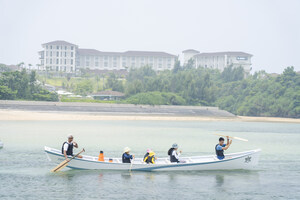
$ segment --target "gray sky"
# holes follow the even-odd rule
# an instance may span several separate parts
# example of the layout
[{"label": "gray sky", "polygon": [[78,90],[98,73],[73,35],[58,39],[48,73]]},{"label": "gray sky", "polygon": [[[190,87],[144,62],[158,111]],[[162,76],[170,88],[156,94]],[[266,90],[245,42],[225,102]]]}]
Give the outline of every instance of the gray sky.
[{"label": "gray sky", "polygon": [[269,72],[282,72],[285,67],[293,65],[296,71],[300,71],[300,1],[296,0],[218,0],[125,0],[78,0],[0,0],[0,63],[15,64],[22,61],[33,64],[39,63],[37,51],[41,50],[41,44],[55,40],[64,40],[77,44],[81,48],[93,48],[103,51],[145,50],[164,51],[177,55],[186,49],[193,48],[202,52],[225,51],[244,51],[254,55],[252,62],[254,71],[263,69]]}]

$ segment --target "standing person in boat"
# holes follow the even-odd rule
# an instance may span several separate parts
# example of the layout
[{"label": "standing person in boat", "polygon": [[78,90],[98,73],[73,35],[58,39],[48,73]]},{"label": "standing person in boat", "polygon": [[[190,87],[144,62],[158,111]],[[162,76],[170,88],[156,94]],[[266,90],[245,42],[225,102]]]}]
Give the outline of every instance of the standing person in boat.
[{"label": "standing person in boat", "polygon": [[129,147],[125,147],[124,150],[124,152],[122,156],[122,162],[125,163],[131,163],[131,161],[135,156],[134,155],[130,155],[130,148]]},{"label": "standing person in boat", "polygon": [[225,158],[224,154],[224,150],[227,150],[230,146],[232,143],[232,139],[231,141],[227,135],[227,144],[224,144],[224,138],[222,137],[219,138],[219,142],[215,147],[216,154],[218,159],[221,160]]},{"label": "standing person in boat", "polygon": [[[73,150],[74,146],[76,148],[78,148],[78,144],[74,141],[73,142],[73,137],[72,135],[68,135],[68,139],[67,141],[63,143],[62,148],[62,153],[66,159],[66,160],[70,160],[68,158],[68,156],[73,156]],[[82,156],[80,155],[77,156],[78,158],[82,158]]]},{"label": "standing person in boat", "polygon": [[178,148],[178,146],[175,142],[170,149],[169,148],[168,154],[170,157],[170,162],[174,162],[178,163],[180,162],[179,157],[182,152],[183,151],[179,151],[179,153],[177,152]]}]

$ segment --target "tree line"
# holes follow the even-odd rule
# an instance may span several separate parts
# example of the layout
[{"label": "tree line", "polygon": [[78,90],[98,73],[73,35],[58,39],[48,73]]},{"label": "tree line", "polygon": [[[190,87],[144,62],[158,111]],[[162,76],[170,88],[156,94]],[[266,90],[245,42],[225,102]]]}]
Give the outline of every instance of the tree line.
[{"label": "tree line", "polygon": [[58,95],[45,89],[43,89],[36,79],[36,72],[34,71],[29,72],[31,73],[27,73],[25,69],[21,71],[4,72],[0,74],[0,99],[5,100],[19,100],[54,101],[58,101]]},{"label": "tree line", "polygon": [[221,72],[219,70],[207,68],[194,68],[192,63],[188,63],[187,66],[182,66],[177,62],[173,70],[169,71],[155,72],[151,67],[147,66],[137,69],[130,69],[130,70],[125,82],[117,79],[114,75],[110,75],[108,79],[108,87],[126,94],[125,102],[135,104],[166,105],[186,105],[215,106],[238,115],[255,116],[290,117],[296,118],[300,118],[300,74],[295,72],[294,67],[287,67],[282,74],[276,76],[272,76],[263,71],[256,72],[253,75],[245,73],[243,67],[235,67],[230,66],[226,68]]}]

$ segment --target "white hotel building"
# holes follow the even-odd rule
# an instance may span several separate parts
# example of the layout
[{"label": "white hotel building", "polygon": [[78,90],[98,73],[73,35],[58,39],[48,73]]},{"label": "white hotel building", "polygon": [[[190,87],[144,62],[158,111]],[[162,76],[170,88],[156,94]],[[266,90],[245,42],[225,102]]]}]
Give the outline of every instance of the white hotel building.
[{"label": "white hotel building", "polygon": [[184,63],[187,64],[188,60],[193,59],[195,67],[206,67],[211,68],[218,69],[222,71],[227,67],[229,66],[238,67],[240,66],[244,68],[245,72],[250,72],[251,68],[251,58],[253,55],[243,52],[224,52],[204,53],[200,53],[199,51],[191,49],[190,49],[183,51],[183,53]]},{"label": "white hotel building", "polygon": [[163,52],[143,51],[110,52],[104,52],[93,49],[80,49],[77,45],[64,41],[54,41],[48,43],[42,44],[43,50],[39,52],[40,56],[40,70],[55,71],[60,71],[72,73],[79,69],[104,70],[119,70],[133,68],[138,68],[147,65],[152,67],[156,71],[169,70],[173,69],[175,62],[177,56]]}]

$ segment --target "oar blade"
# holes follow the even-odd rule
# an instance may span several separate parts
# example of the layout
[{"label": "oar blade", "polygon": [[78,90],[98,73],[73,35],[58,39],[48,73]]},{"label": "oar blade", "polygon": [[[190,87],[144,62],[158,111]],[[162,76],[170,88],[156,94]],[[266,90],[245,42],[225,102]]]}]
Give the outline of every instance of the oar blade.
[{"label": "oar blade", "polygon": [[51,170],[51,172],[55,172],[59,171],[68,165],[68,161],[66,160],[62,162],[57,166]]}]

